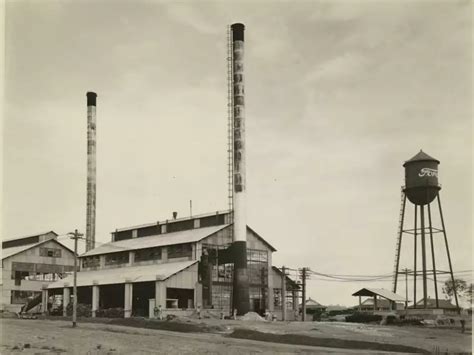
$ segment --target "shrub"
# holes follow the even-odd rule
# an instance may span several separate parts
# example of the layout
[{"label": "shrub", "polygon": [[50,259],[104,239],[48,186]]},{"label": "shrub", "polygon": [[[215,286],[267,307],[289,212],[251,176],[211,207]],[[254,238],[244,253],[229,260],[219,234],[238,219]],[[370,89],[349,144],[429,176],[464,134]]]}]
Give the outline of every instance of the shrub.
[{"label": "shrub", "polygon": [[354,309],[348,308],[349,309],[336,310],[332,310],[328,312],[327,313],[328,316],[334,316],[344,314],[349,314],[354,313]]},{"label": "shrub", "polygon": [[[90,317],[92,316],[92,312],[91,305],[85,304],[77,304],[77,316],[80,317]],[[66,311],[68,316],[72,316],[73,310],[73,302],[69,303],[66,309]]]},{"label": "shrub", "polygon": [[50,310],[49,313],[49,315],[54,316],[62,316],[63,314],[63,307],[62,305],[60,306]]},{"label": "shrub", "polygon": [[375,322],[379,322],[382,320],[382,316],[378,315],[369,314],[363,313],[355,313],[355,314],[348,316],[346,316],[346,322],[363,323]]},{"label": "shrub", "polygon": [[96,316],[98,317],[111,318],[123,318],[124,316],[124,309],[119,307],[115,307],[117,308],[100,309],[96,311]]}]

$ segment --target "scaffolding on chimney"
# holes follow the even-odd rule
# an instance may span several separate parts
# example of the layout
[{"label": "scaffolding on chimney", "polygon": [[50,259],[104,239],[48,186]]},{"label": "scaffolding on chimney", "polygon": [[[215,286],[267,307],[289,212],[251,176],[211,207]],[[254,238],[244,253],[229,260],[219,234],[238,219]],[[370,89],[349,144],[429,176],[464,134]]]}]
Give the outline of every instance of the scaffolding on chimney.
[{"label": "scaffolding on chimney", "polygon": [[[227,86],[228,94],[227,98],[228,128],[227,135],[228,133],[228,143],[227,147],[228,159],[228,204],[229,216],[228,221],[229,225],[233,225],[234,220],[234,205],[233,201],[234,195],[234,163],[233,159],[234,129],[233,94],[233,54],[232,31],[231,25],[227,27]],[[233,312],[232,307],[233,301],[232,297],[233,293],[232,285],[231,283],[229,297],[230,315]],[[231,241],[233,239],[233,226],[229,229]],[[233,278],[233,268],[232,271],[232,276],[231,281]]]},{"label": "scaffolding on chimney", "polygon": [[227,78],[228,100],[227,104],[228,120],[228,142],[227,146],[228,160],[228,200],[229,220],[229,224],[233,224],[233,192],[234,194],[233,177],[234,172],[233,165],[233,134],[234,136],[233,127],[233,59],[232,36],[232,31],[231,26],[228,26],[227,33]]}]

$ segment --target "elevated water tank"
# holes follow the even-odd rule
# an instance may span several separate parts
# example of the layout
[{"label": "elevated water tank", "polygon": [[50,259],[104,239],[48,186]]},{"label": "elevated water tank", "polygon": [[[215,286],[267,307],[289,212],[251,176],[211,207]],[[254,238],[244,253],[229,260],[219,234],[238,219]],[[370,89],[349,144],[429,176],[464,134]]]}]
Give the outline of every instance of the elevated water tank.
[{"label": "elevated water tank", "polygon": [[434,200],[440,189],[438,182],[438,166],[440,162],[427,154],[420,150],[420,152],[403,164],[405,171],[405,192],[409,200],[416,205],[423,205],[428,204]]}]

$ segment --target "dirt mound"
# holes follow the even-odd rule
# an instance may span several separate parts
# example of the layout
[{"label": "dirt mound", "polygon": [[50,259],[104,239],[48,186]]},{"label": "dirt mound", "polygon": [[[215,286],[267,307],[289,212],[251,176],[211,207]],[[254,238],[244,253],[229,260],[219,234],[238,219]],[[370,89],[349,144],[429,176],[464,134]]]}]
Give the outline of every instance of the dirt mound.
[{"label": "dirt mound", "polygon": [[240,317],[240,320],[247,321],[265,321],[265,319],[260,316],[260,315],[255,312],[249,312],[244,315],[245,316]]},{"label": "dirt mound", "polygon": [[245,339],[268,342],[281,343],[297,345],[316,346],[323,347],[348,349],[369,350],[389,351],[403,353],[431,353],[423,349],[403,345],[365,341],[351,340],[331,338],[314,337],[296,334],[272,334],[246,329],[237,329],[228,336],[234,338]]}]

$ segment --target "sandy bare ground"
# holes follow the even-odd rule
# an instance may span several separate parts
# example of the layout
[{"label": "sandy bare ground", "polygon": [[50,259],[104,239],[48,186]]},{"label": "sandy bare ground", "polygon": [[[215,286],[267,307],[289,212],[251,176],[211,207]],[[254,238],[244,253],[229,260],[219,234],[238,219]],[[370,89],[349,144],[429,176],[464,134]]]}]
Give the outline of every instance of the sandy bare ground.
[{"label": "sandy bare ground", "polygon": [[[423,327],[417,326],[385,326],[366,324],[339,322],[245,322],[245,328],[269,333],[284,334],[297,334],[325,338],[334,338],[350,340],[372,341],[374,342],[405,345],[427,350],[433,352],[437,349],[442,352],[457,353],[472,353],[472,328],[468,324],[468,330],[463,334],[459,328],[450,329],[446,328]],[[228,327],[242,327],[242,322],[236,321],[227,321]],[[210,319],[205,322],[212,324],[221,324],[219,320],[212,320]]]},{"label": "sandy bare ground", "polygon": [[[72,329],[69,322],[61,320],[33,320],[1,319],[0,323],[2,330],[2,344],[0,350],[1,354],[57,354],[61,353],[82,354],[239,354],[260,354],[361,353],[377,353],[364,350],[355,350],[269,343],[239,339],[232,339],[219,334],[197,333],[179,333],[160,330],[144,329],[97,323],[79,323],[78,329]],[[307,335],[314,337],[369,341],[412,346],[430,351],[437,349],[451,353],[471,353],[471,333],[462,334],[459,330],[416,327],[397,327],[342,323],[261,322],[225,321],[209,319],[206,320],[192,320],[192,322],[219,326],[227,329],[226,334],[237,328],[251,329],[266,333]],[[30,348],[25,348],[25,344],[29,344]]]},{"label": "sandy bare ground", "polygon": [[93,323],[79,323],[76,329],[71,328],[71,323],[64,321],[36,320],[0,319],[2,342],[0,349],[1,354],[92,354],[96,355],[109,354],[249,354],[341,354],[358,353],[351,350],[322,348],[269,343],[237,339],[230,339],[218,334],[188,333],[178,333],[165,331],[133,328]]}]

